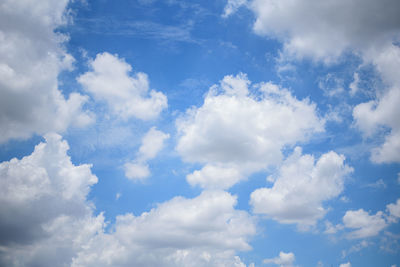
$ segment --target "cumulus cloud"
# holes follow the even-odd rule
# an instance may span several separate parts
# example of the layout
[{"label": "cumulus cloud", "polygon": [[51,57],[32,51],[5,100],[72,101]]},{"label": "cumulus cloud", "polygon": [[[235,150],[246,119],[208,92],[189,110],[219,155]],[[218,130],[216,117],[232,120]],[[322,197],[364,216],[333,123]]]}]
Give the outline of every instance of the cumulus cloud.
[{"label": "cumulus cloud", "polygon": [[281,267],[293,267],[293,264],[295,260],[295,256],[294,253],[291,252],[287,253],[281,251],[279,254],[279,256],[274,258],[269,259],[265,259],[264,258],[263,263],[268,264],[272,263],[280,266]]},{"label": "cumulus cloud", "polygon": [[384,217],[383,212],[379,211],[374,215],[371,215],[367,212],[362,209],[352,211],[347,211],[344,216],[343,221],[345,228],[357,229],[347,234],[348,239],[354,239],[365,238],[375,236],[388,225]]},{"label": "cumulus cloud", "polygon": [[97,177],[91,173],[90,165],[73,165],[67,153],[68,145],[58,134],[47,134],[44,142],[36,146],[32,154],[19,160],[15,158],[0,164],[0,245],[2,249],[0,256],[0,265],[9,266],[60,266],[71,261],[72,257],[89,236],[102,229],[103,216],[93,217],[92,212],[92,205],[86,201],[86,197],[92,185],[97,183]]},{"label": "cumulus cloud", "polygon": [[274,184],[271,188],[260,188],[256,190],[251,194],[250,203],[255,213],[264,214],[282,223],[296,223],[300,226],[307,226],[315,224],[317,220],[322,218],[327,211],[323,206],[324,201],[337,197],[343,190],[345,179],[352,171],[353,169],[344,163],[345,159],[343,155],[339,155],[332,151],[322,155],[317,161],[312,155],[302,155],[301,149],[297,146],[292,155],[287,158],[279,169],[279,173],[276,178]]},{"label": "cumulus cloud", "polygon": [[150,171],[148,166],[147,161],[156,157],[156,156],[163,147],[165,140],[169,138],[169,135],[157,130],[153,126],[145,135],[142,139],[142,143],[140,147],[135,160],[131,162],[129,162],[124,165],[125,171],[125,176],[130,179],[142,179],[146,178],[150,175]]},{"label": "cumulus cloud", "polygon": [[354,1],[338,0],[330,0],[322,2],[315,0],[300,1],[278,0],[253,0],[248,6],[254,12],[256,19],[253,28],[257,34],[276,38],[283,42],[283,53],[285,57],[300,59],[307,58],[328,63],[336,61],[344,51],[353,51],[357,52],[380,46],[385,42],[391,43],[393,39],[400,31],[400,20],[397,13],[400,7],[399,2],[395,0],[376,1],[372,0],[358,0]]},{"label": "cumulus cloud", "polygon": [[[381,146],[374,148],[371,155],[371,160],[378,163],[400,162],[400,120],[398,114],[400,114],[400,82],[397,86],[390,89],[377,99],[357,105],[353,111],[353,116],[355,120],[355,124],[362,132],[366,138],[373,137],[386,129],[390,129],[388,134],[386,134],[384,142]],[[400,68],[400,52],[399,54],[399,66]]]},{"label": "cumulus cloud", "polygon": [[116,223],[113,231],[109,233],[104,232],[95,236],[73,261],[72,266],[141,266],[245,266],[238,257],[235,257],[235,251],[244,251],[250,249],[247,239],[255,233],[255,224],[247,212],[235,210],[236,198],[228,193],[220,191],[207,191],[192,200],[181,197],[176,197],[139,216],[128,214],[117,217]]},{"label": "cumulus cloud", "polygon": [[[358,0],[354,1],[338,0],[321,1],[313,0],[302,1],[276,0],[253,0],[247,5],[254,13],[256,18],[253,28],[255,33],[264,36],[275,38],[281,41],[283,45],[281,53],[280,63],[284,65],[289,61],[293,60],[310,59],[316,62],[323,62],[329,64],[338,62],[345,53],[354,53],[363,59],[363,64],[373,64],[387,88],[377,95],[375,99],[359,105],[354,108],[353,114],[356,126],[367,136],[381,128],[389,129],[388,134],[384,133],[384,143],[372,150],[371,158],[373,162],[382,163],[400,162],[400,123],[398,117],[400,102],[400,79],[397,71],[400,67],[400,48],[398,44],[400,33],[400,20],[397,12],[400,8],[399,2],[395,0],[376,1],[372,0]],[[354,95],[359,89],[360,77],[354,72],[354,81],[350,85],[350,94]],[[329,94],[340,93],[344,89],[339,86],[334,91],[330,90]],[[337,11],[332,13],[331,9]]]},{"label": "cumulus cloud", "polygon": [[5,266],[170,266],[245,266],[235,252],[250,250],[248,239],[255,234],[255,222],[246,211],[235,210],[236,197],[224,191],[207,191],[192,199],[176,197],[169,201],[160,204],[155,208],[138,216],[129,213],[124,215],[117,216],[115,225],[107,230],[103,214],[93,215],[94,206],[86,200],[90,187],[97,182],[97,177],[91,173],[90,165],[73,165],[67,153],[68,144],[55,134],[47,134],[46,141],[36,146],[32,154],[19,160],[15,159],[0,163],[0,265]]},{"label": "cumulus cloud", "polygon": [[42,134],[52,131],[62,132],[70,126],[85,126],[93,120],[90,113],[82,111],[82,107],[88,99],[79,93],[71,93],[66,99],[58,87],[58,82],[57,78],[61,71],[72,67],[73,60],[72,56],[66,53],[62,46],[63,42],[67,40],[67,36],[53,32],[56,28],[66,23],[67,19],[64,13],[68,0],[61,1],[47,0],[37,3],[33,1],[20,1],[4,0],[0,5],[0,140],[0,144],[12,138],[28,138],[33,134]]},{"label": "cumulus cloud", "polygon": [[187,111],[184,117],[177,120],[177,128],[179,137],[176,149],[185,161],[202,163],[206,166],[187,177],[189,183],[207,188],[228,188],[241,179],[254,172],[280,162],[282,158],[282,149],[286,146],[292,146],[299,142],[308,140],[313,134],[324,130],[324,122],[317,115],[315,104],[311,103],[307,99],[301,100],[296,99],[289,91],[271,83],[261,83],[253,86],[254,92],[249,91],[250,82],[245,74],[240,74],[236,76],[226,75],[219,85],[212,86],[207,94],[201,107],[195,107]]},{"label": "cumulus cloud", "polygon": [[149,81],[146,73],[138,72],[131,76],[132,67],[122,59],[115,55],[105,52],[97,55],[96,58],[89,63],[91,70],[80,76],[77,80],[87,91],[93,95],[96,100],[102,101],[106,102],[112,112],[123,119],[134,117],[144,120],[154,119],[159,115],[161,111],[167,107],[167,98],[162,92],[158,92],[154,90],[149,90]]}]

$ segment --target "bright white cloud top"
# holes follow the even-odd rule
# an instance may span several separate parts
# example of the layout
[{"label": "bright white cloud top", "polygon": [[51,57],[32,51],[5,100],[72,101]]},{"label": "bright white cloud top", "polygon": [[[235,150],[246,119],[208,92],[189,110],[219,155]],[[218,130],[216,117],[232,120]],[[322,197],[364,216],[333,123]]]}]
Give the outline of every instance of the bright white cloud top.
[{"label": "bright white cloud top", "polygon": [[177,121],[178,132],[180,136],[178,141],[177,150],[186,161],[206,164],[201,170],[188,175],[187,179],[190,184],[208,188],[228,188],[252,173],[266,168],[281,161],[283,148],[309,139],[315,133],[323,131],[324,121],[317,116],[315,104],[310,103],[307,99],[300,101],[293,97],[289,91],[270,83],[263,83],[254,85],[255,92],[249,92],[250,82],[243,73],[236,76],[225,76],[220,85],[211,87],[201,107],[188,110],[185,116]]},{"label": "bright white cloud top", "polygon": [[3,0],[0,4],[0,266],[23,267],[187,266],[192,267],[319,266],[400,266],[400,26],[400,2],[396,0],[220,0],[125,0],[113,1]]}]

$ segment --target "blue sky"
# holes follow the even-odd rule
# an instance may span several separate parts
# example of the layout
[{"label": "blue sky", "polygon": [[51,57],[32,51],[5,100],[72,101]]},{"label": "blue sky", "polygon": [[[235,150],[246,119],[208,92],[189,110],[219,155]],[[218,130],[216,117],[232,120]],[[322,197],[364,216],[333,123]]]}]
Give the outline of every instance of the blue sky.
[{"label": "blue sky", "polygon": [[5,0],[0,8],[0,266],[328,266],[400,266],[400,116],[400,6],[397,0],[318,1],[314,0],[219,0],[215,1],[145,0],[15,1]]}]

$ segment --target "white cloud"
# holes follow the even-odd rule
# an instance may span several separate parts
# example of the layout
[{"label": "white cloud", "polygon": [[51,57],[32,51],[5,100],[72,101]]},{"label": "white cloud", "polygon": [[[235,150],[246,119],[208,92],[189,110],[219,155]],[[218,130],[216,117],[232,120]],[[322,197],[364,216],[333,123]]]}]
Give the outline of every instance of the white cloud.
[{"label": "white cloud", "polygon": [[354,211],[347,211],[344,216],[343,221],[345,228],[357,229],[347,234],[348,239],[357,239],[370,237],[375,236],[388,225],[384,218],[384,214],[379,210],[375,215],[371,215],[367,212],[361,209]]},{"label": "white cloud", "polygon": [[220,191],[207,191],[192,200],[181,197],[176,197],[139,216],[128,214],[118,217],[113,231],[109,233],[101,233],[93,238],[74,260],[72,266],[141,266],[246,266],[235,256],[235,251],[241,251],[251,249],[246,239],[255,234],[254,222],[246,212],[235,210],[236,198],[228,193]]},{"label": "white cloud", "polygon": [[226,18],[233,14],[234,13],[242,6],[247,4],[247,0],[228,0],[227,3],[224,8],[224,12],[222,15],[222,17]]},{"label": "white cloud", "polygon": [[330,222],[329,221],[325,221],[325,229],[324,233],[327,234],[335,234],[339,231],[343,229],[345,227],[342,224],[334,225]]},{"label": "white cloud", "polygon": [[340,265],[339,267],[351,267],[351,263],[349,262],[341,264]]},{"label": "white cloud", "polygon": [[387,205],[387,210],[389,211],[389,215],[391,216],[393,221],[395,221],[400,218],[400,199],[398,199],[396,203],[392,203]]},{"label": "white cloud", "polygon": [[293,267],[293,264],[295,260],[295,256],[292,252],[286,253],[281,251],[279,254],[279,256],[274,258],[269,259],[265,259],[264,258],[263,263],[267,264],[272,263],[280,266],[281,267]]},{"label": "white cloud", "polygon": [[[253,0],[247,6],[254,12],[256,19],[253,28],[256,34],[275,38],[281,41],[283,45],[279,64],[284,66],[293,60],[310,59],[316,62],[323,62],[329,64],[339,61],[346,52],[355,54],[363,59],[363,64],[373,64],[388,88],[377,95],[376,99],[356,106],[353,113],[356,125],[367,137],[371,131],[383,127],[391,130],[386,134],[384,143],[372,151],[371,160],[380,163],[400,162],[400,125],[398,117],[400,102],[400,76],[397,71],[400,67],[400,47],[394,43],[398,43],[400,34],[400,20],[397,12],[400,7],[399,1],[395,0],[376,1],[372,0],[357,0],[353,1],[339,0],[329,0],[325,1],[311,0],[304,1],[296,0]],[[354,81],[350,85],[350,94],[354,95],[358,89],[359,77],[355,72]],[[329,91],[331,93],[337,93],[343,90],[340,86],[336,88],[340,90]]]},{"label": "white cloud", "polygon": [[142,143],[139,149],[138,156],[138,158],[145,161],[151,159],[155,158],[156,156],[163,147],[164,143],[165,140],[169,138],[169,134],[166,134],[161,131],[156,130],[156,128],[152,127],[145,135],[142,139]]},{"label": "white cloud", "polygon": [[148,164],[141,162],[138,163],[134,162],[128,162],[124,164],[125,175],[126,177],[133,180],[142,179],[144,179],[150,176],[150,172]]},{"label": "white cloud", "polygon": [[36,146],[32,154],[21,159],[14,159],[0,163],[0,265],[9,266],[95,266],[244,266],[239,257],[235,256],[236,252],[250,249],[248,239],[255,234],[255,224],[253,219],[247,212],[233,209],[237,202],[236,197],[221,191],[208,191],[193,199],[176,197],[137,217],[131,214],[117,216],[116,222],[107,233],[103,214],[93,216],[93,205],[86,200],[90,187],[97,182],[97,177],[92,174],[89,165],[73,165],[67,153],[68,145],[59,135],[50,134],[45,137],[46,141]]},{"label": "white cloud", "polygon": [[318,219],[321,219],[327,211],[323,206],[324,201],[337,197],[343,190],[345,178],[351,173],[353,169],[344,163],[345,159],[343,155],[339,155],[332,151],[323,155],[316,161],[312,155],[302,155],[301,149],[297,146],[292,155],[285,160],[279,170],[279,173],[272,188],[260,188],[254,191],[251,195],[250,202],[255,213],[264,214],[282,223],[296,223],[300,226],[307,226],[314,225]]},{"label": "white cloud", "polygon": [[142,139],[142,143],[137,154],[136,159],[131,162],[129,162],[124,165],[125,171],[125,176],[130,179],[142,179],[146,178],[150,175],[150,171],[148,166],[147,161],[156,157],[156,156],[163,147],[165,140],[169,138],[169,135],[157,130],[153,126],[145,135]]},{"label": "white cloud", "polygon": [[219,86],[215,85],[211,87],[201,107],[189,109],[185,115],[176,121],[179,137],[176,149],[185,161],[204,163],[204,168],[188,176],[188,181],[192,184],[198,184],[204,187],[218,187],[227,188],[254,171],[258,171],[280,162],[282,157],[282,149],[287,146],[292,146],[299,142],[307,141],[314,133],[324,131],[324,122],[316,115],[316,107],[306,99],[301,101],[292,96],[290,92],[271,83],[262,83],[252,86],[256,90],[253,94],[249,90],[250,82],[245,74],[240,74],[236,76],[225,76]]},{"label": "white cloud", "polygon": [[[358,0],[354,1],[338,0],[328,0],[323,2],[316,0],[299,1],[279,0],[253,0],[248,6],[254,12],[256,19],[253,28],[257,34],[265,36],[274,37],[283,42],[283,51],[284,57],[300,59],[307,58],[328,63],[336,61],[343,52],[355,50],[363,51],[372,47],[378,47],[384,42],[392,43],[392,38],[399,33],[400,22],[398,18],[399,2],[395,0],[378,1],[372,0]],[[337,11],[332,14],[332,10]]]},{"label": "white cloud", "polygon": [[[389,128],[390,130],[388,134],[386,134],[384,143],[379,147],[372,149],[371,160],[378,163],[400,162],[400,120],[398,114],[400,114],[400,82],[397,87],[391,88],[376,100],[372,100],[368,102],[357,105],[353,111],[353,118],[354,116],[356,126],[360,129],[366,138],[375,136],[378,133],[385,128]],[[400,66],[400,61],[399,62],[399,68]],[[400,60],[400,55],[398,59]]]},{"label": "white cloud", "polygon": [[86,201],[86,197],[92,185],[97,183],[97,177],[92,174],[89,165],[85,164],[77,166],[73,165],[67,153],[68,144],[55,134],[49,134],[45,136],[46,142],[36,146],[32,154],[19,160],[15,158],[0,164],[0,244],[2,251],[0,258],[0,265],[9,266],[60,266],[71,261],[72,257],[89,236],[102,229],[103,218],[101,214],[97,217],[92,217],[92,205]]},{"label": "white cloud", "polygon": [[159,115],[161,111],[167,107],[167,97],[162,93],[151,89],[149,93],[149,81],[147,75],[141,72],[135,73],[132,77],[130,74],[132,67],[122,59],[115,55],[105,52],[97,55],[95,59],[89,63],[91,70],[77,78],[78,82],[99,101],[105,101],[113,113],[123,119],[127,119],[131,117],[135,117],[144,120],[154,119]]},{"label": "white cloud", "polygon": [[43,134],[50,131],[63,132],[70,126],[84,126],[91,122],[92,118],[90,114],[82,111],[82,107],[88,98],[77,93],[71,93],[67,100],[59,90],[57,77],[62,70],[70,69],[74,60],[71,55],[67,54],[62,47],[62,43],[69,39],[64,35],[53,32],[57,27],[66,23],[67,18],[64,12],[68,1],[56,1],[48,0],[38,3],[34,1],[22,1],[4,0],[0,5],[0,114],[0,144],[12,138],[28,138],[33,134]]}]

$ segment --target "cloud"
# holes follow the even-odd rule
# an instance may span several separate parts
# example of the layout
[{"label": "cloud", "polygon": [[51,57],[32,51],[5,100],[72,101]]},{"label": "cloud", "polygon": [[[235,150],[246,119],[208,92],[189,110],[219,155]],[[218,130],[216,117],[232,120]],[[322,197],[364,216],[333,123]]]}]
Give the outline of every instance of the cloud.
[{"label": "cloud", "polygon": [[235,254],[236,250],[243,251],[250,249],[247,238],[255,234],[255,224],[247,212],[235,210],[236,198],[228,193],[220,191],[207,191],[192,200],[181,197],[176,197],[137,217],[130,213],[117,217],[113,232],[107,233],[103,232],[95,236],[73,261],[72,267],[82,266],[161,266],[245,266]]},{"label": "cloud", "polygon": [[295,260],[295,256],[292,252],[286,253],[281,251],[279,254],[279,256],[274,258],[269,259],[265,259],[264,258],[263,263],[267,264],[272,263],[280,266],[281,267],[293,267],[293,264]]},{"label": "cloud", "polygon": [[228,0],[227,3],[224,8],[224,12],[222,15],[222,17],[226,18],[233,14],[234,13],[242,6],[247,4],[247,0]]},{"label": "cloud", "polygon": [[[248,6],[254,12],[256,19],[253,27],[254,33],[264,36],[273,37],[283,42],[283,56],[298,59],[307,58],[328,63],[335,62],[345,51],[364,51],[373,47],[379,47],[384,42],[391,43],[393,39],[399,32],[400,20],[396,11],[400,8],[399,2],[395,0],[376,1],[372,0],[362,1],[330,0],[322,2],[315,0],[302,1],[274,0],[252,0]],[[332,10],[337,10],[333,14]]]},{"label": "cloud", "polygon": [[[381,132],[385,129],[390,129],[388,134],[385,134],[385,138],[384,142],[381,146],[377,147],[372,150],[371,158],[372,162],[381,163],[400,162],[400,122],[398,114],[400,113],[400,82],[399,84],[391,88],[376,100],[372,100],[368,102],[362,103],[356,106],[353,111],[353,116],[355,120],[355,124],[361,131],[364,135],[365,138],[372,138]],[[400,60],[400,53],[398,58]]]},{"label": "cloud", "polygon": [[74,165],[67,153],[69,144],[56,134],[47,134],[44,142],[36,146],[32,154],[21,159],[14,159],[0,163],[0,265],[9,266],[112,266],[194,266],[245,266],[235,252],[250,250],[248,239],[255,234],[255,224],[253,219],[247,212],[233,209],[237,202],[236,197],[221,191],[208,191],[193,199],[178,197],[160,204],[155,208],[136,217],[130,213],[118,216],[115,224],[106,231],[103,213],[93,216],[94,206],[86,200],[91,186],[97,182],[97,177],[91,173],[91,166],[86,164]]},{"label": "cloud", "polygon": [[391,221],[397,221],[400,217],[400,199],[398,199],[396,203],[392,203],[387,205],[387,209],[389,212],[390,218],[391,216]]},{"label": "cloud", "polygon": [[339,267],[351,267],[351,263],[349,262],[341,264],[340,265]]},{"label": "cloud", "polygon": [[281,161],[282,157],[282,149],[287,146],[292,146],[299,142],[307,141],[313,134],[324,130],[324,121],[317,116],[315,105],[306,99],[298,101],[287,89],[282,89],[271,83],[262,83],[253,85],[254,92],[249,90],[250,82],[245,74],[240,74],[236,76],[225,76],[219,85],[212,86],[205,98],[202,106],[189,109],[184,116],[178,119],[176,123],[179,137],[176,149],[185,161],[202,163],[206,166],[187,177],[189,183],[207,188],[228,188],[251,173],[264,169]]},{"label": "cloud", "polygon": [[321,219],[327,211],[322,205],[324,201],[337,197],[343,190],[345,178],[354,170],[343,162],[345,159],[343,155],[339,155],[332,151],[322,155],[317,161],[312,155],[302,155],[301,149],[297,146],[292,155],[287,158],[279,169],[278,174],[273,186],[270,188],[260,188],[251,193],[250,202],[254,212],[260,214],[264,214],[282,223],[296,223],[300,226],[307,226],[314,225],[318,219]]},{"label": "cloud", "polygon": [[0,144],[10,139],[25,139],[34,134],[41,135],[50,131],[63,132],[71,125],[80,127],[91,123],[93,119],[90,113],[81,110],[88,98],[76,92],[71,93],[66,99],[58,87],[58,82],[57,78],[61,71],[71,68],[74,60],[71,55],[67,54],[62,45],[69,37],[53,31],[58,27],[66,24],[67,20],[65,9],[68,1],[54,1],[48,0],[38,3],[30,1],[17,1],[7,0],[1,2],[0,13],[0,138]]},{"label": "cloud", "polygon": [[37,145],[31,155],[25,157],[19,160],[15,158],[0,164],[0,245],[2,249],[0,256],[0,266],[60,266],[71,261],[72,257],[89,236],[102,229],[103,218],[101,214],[96,217],[92,216],[93,208],[86,198],[91,186],[97,182],[97,177],[91,173],[89,164],[75,165],[71,163],[71,159],[67,154],[68,144],[55,134],[47,134],[44,142]]},{"label": "cloud", "polygon": [[125,176],[130,179],[142,179],[147,178],[150,174],[149,167],[148,169],[147,161],[156,157],[156,156],[163,147],[165,140],[169,138],[169,135],[157,130],[153,126],[145,135],[142,140],[142,143],[137,154],[137,158],[134,161],[126,163],[124,166],[125,170]]},{"label": "cloud", "polygon": [[365,184],[364,187],[367,187],[375,189],[385,189],[387,186],[385,182],[384,183],[383,179],[381,179],[377,180],[377,181],[373,183]]},{"label": "cloud", "polygon": [[375,215],[371,215],[367,212],[361,209],[354,211],[347,211],[344,216],[343,221],[345,228],[357,229],[347,234],[347,238],[352,239],[357,239],[370,237],[375,236],[388,225],[384,218],[384,214],[379,210]]},{"label": "cloud", "polygon": [[[354,108],[353,115],[356,126],[367,136],[381,128],[390,129],[381,135],[385,137],[384,143],[371,151],[371,161],[378,163],[400,162],[400,124],[398,117],[400,102],[400,79],[397,71],[400,67],[400,48],[398,44],[400,33],[400,20],[397,12],[400,8],[399,2],[395,0],[376,1],[372,0],[357,0],[353,1],[339,0],[330,0],[322,2],[315,0],[300,1],[278,0],[254,0],[245,5],[254,13],[256,19],[252,28],[256,34],[281,41],[283,46],[278,63],[278,69],[284,67],[291,61],[295,60],[310,59],[315,62],[323,62],[327,64],[333,64],[341,60],[346,53],[351,53],[361,58],[364,65],[372,64],[380,75],[387,88],[378,92],[375,99],[358,105]],[[350,94],[353,95],[359,90],[360,78],[357,73],[354,73],[354,81],[350,85]],[[328,95],[333,95],[344,91],[339,81],[339,86],[335,86],[328,91]],[[322,89],[327,86],[322,82]],[[229,0],[226,8],[230,6]],[[337,10],[333,14],[331,10]]]},{"label": "cloud", "polygon": [[96,58],[89,63],[91,70],[78,77],[78,81],[87,91],[93,95],[96,100],[106,102],[113,114],[123,119],[127,119],[134,117],[144,120],[149,120],[154,119],[159,116],[160,112],[167,107],[167,97],[162,93],[151,89],[149,93],[149,81],[147,75],[141,72],[135,73],[133,77],[130,74],[132,67],[122,59],[115,55],[105,52],[97,55]]}]

